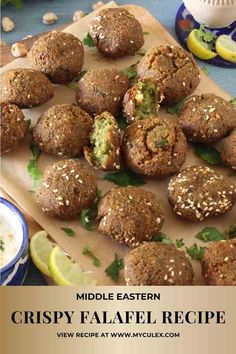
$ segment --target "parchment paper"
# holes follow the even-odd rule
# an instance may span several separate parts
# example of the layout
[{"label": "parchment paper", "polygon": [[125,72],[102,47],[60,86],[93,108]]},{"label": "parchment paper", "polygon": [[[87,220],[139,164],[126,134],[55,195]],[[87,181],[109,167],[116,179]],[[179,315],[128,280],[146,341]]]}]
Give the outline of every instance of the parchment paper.
[{"label": "parchment paper", "polygon": [[[80,226],[79,219],[67,222],[51,219],[41,212],[34,199],[34,194],[29,192],[32,188],[32,182],[27,171],[27,165],[31,156],[28,139],[17,151],[3,156],[1,169],[2,175],[2,188],[23,208],[36,220],[65,251],[87,271],[92,271],[99,284],[103,285],[114,284],[112,280],[106,276],[104,269],[113,261],[115,251],[119,256],[123,256],[130,251],[128,247],[119,245],[96,231],[90,232],[85,230]],[[228,213],[223,216],[212,218],[200,223],[193,223],[183,220],[172,212],[167,200],[167,186],[170,178],[163,180],[148,180],[143,188],[156,193],[160,201],[165,214],[165,222],[162,231],[174,240],[182,238],[188,247],[197,241],[200,246],[201,242],[194,237],[204,226],[214,226],[224,231],[230,224],[236,221],[236,206]],[[149,12],[143,8],[135,5],[127,5],[126,8],[136,16],[143,26],[143,30],[149,32],[149,35],[145,35],[145,44],[143,48],[147,49],[153,46],[163,44],[177,44],[171,36]],[[116,60],[105,59],[97,53],[96,48],[84,47],[86,51],[84,69],[100,67],[109,67],[124,68],[138,61],[141,56],[131,56]],[[36,122],[38,117],[49,107],[58,103],[75,103],[75,91],[64,85],[57,85],[55,96],[49,102],[36,108],[24,110],[25,117],[31,119],[33,126]],[[220,88],[206,75],[202,72],[202,80],[195,93],[212,92],[230,100],[229,95]],[[88,29],[88,24],[96,11],[68,27],[63,31],[71,33],[82,40]],[[90,259],[82,254],[82,250],[85,244],[89,244],[97,257],[101,260],[101,268],[94,267]],[[54,161],[58,158],[42,153],[39,160],[39,167],[43,170]],[[12,68],[29,66],[26,58],[20,58],[5,66],[2,71]],[[203,164],[203,161],[194,155],[190,146],[185,165]],[[103,193],[116,185],[104,181],[102,173],[98,173],[98,184]],[[195,284],[203,284],[199,262],[192,262],[195,270]],[[64,234],[60,227],[69,227],[75,230],[77,236],[69,237]],[[231,170],[222,168],[215,168],[221,172],[228,175]],[[160,114],[167,116],[172,120],[176,118],[162,110]],[[106,7],[113,7],[117,6],[114,2],[110,2]],[[123,272],[120,278],[119,284],[124,284]]]}]

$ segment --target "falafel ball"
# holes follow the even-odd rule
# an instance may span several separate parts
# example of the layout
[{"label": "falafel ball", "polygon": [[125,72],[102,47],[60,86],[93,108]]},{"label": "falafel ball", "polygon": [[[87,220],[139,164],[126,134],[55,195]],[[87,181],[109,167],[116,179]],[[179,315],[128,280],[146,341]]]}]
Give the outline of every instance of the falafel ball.
[{"label": "falafel ball", "polygon": [[6,71],[1,74],[0,103],[11,103],[16,105],[21,108],[28,108],[40,105],[48,101],[53,97],[54,93],[54,87],[45,75],[36,70],[25,68],[21,68],[17,69],[13,69]]},{"label": "falafel ball", "polygon": [[83,65],[84,59],[84,49],[80,40],[70,33],[59,32],[53,31],[41,37],[35,41],[28,54],[28,57],[31,67],[42,72],[54,83],[63,83],[71,81],[78,75]]},{"label": "falafel ball", "polygon": [[93,120],[87,112],[80,108],[80,107],[68,104],[59,104],[49,108],[39,119],[33,131],[33,136],[35,141],[40,147],[42,151],[58,156],[67,157],[72,157],[79,156],[82,152],[84,146],[89,142],[89,135],[93,124]]},{"label": "falafel ball", "polygon": [[225,240],[213,242],[206,250],[203,258],[201,263],[202,265],[202,273],[208,285],[216,285],[223,286],[221,285],[236,286],[236,239],[231,239],[229,240]]},{"label": "falafel ball", "polygon": [[160,106],[160,103],[164,97],[160,91],[157,84],[154,79],[146,78],[140,80],[131,88],[127,91],[124,97],[123,102],[123,112],[126,118],[126,122],[130,124],[138,120],[141,120],[157,116]]},{"label": "falafel ball", "polygon": [[183,250],[178,249],[172,244],[165,244],[158,242],[148,242],[134,249],[126,256],[124,261],[125,269],[125,276],[126,284],[130,286],[141,286],[170,285],[192,285],[194,277],[193,269],[190,261]]},{"label": "falafel ball", "polygon": [[114,171],[120,169],[120,130],[114,117],[108,112],[104,112],[100,115],[95,117],[93,126],[92,131],[90,135],[90,144],[84,147],[84,154],[87,161],[96,168],[101,169],[105,171]]},{"label": "falafel ball", "polygon": [[163,118],[153,118],[136,122],[129,126],[125,133],[122,145],[122,149],[125,162],[130,169],[136,173],[147,176],[154,177],[165,177],[179,171],[185,160],[187,145],[185,137],[178,125]]},{"label": "falafel ball", "polygon": [[1,122],[0,137],[1,155],[2,155],[17,148],[24,138],[28,130],[28,126],[23,114],[19,107],[13,104],[1,103]]},{"label": "falafel ball", "polygon": [[208,93],[206,94],[192,96],[183,108],[179,116],[179,123],[188,140],[195,142],[210,144],[211,143],[217,142],[229,133],[236,125],[236,111],[231,103],[214,94]]},{"label": "falafel ball", "polygon": [[200,73],[194,58],[193,58],[192,54],[179,47],[171,45],[165,46],[161,46],[152,48],[148,50],[137,66],[138,78],[152,78],[156,80],[158,85],[163,92],[164,96],[163,104],[173,104],[178,102],[192,93],[198,85],[200,81]]},{"label": "falafel ball", "polygon": [[159,204],[159,201],[154,193],[135,187],[122,187],[118,188],[113,188],[103,196],[98,206],[98,215],[99,225],[98,230],[112,239],[120,243],[124,243],[130,247],[136,247],[141,244],[152,239],[152,238],[161,228],[164,221],[163,213]]},{"label": "falafel ball", "polygon": [[97,183],[95,174],[91,167],[87,164],[78,160],[72,159],[67,160],[61,160],[46,168],[42,180],[36,193],[36,201],[44,212],[51,217],[54,217],[65,220],[76,217],[83,209],[89,207],[93,202],[97,194]]},{"label": "falafel ball", "polygon": [[236,186],[228,177],[218,174],[212,169],[208,167],[197,165],[193,166],[190,166],[181,171],[178,175],[173,177],[170,181],[168,187],[168,197],[169,203],[175,213],[185,219],[188,219],[192,221],[202,221],[208,217],[223,214],[232,208],[236,200]]},{"label": "falafel ball", "polygon": [[79,81],[77,86],[76,95],[76,99],[78,104],[89,113],[93,116],[99,115],[105,111],[112,113],[115,117],[119,113],[124,95],[129,88],[129,79],[120,71],[116,69],[109,69],[103,68],[101,69],[96,69],[88,71]]},{"label": "falafel ball", "polygon": [[234,170],[236,170],[236,130],[234,130],[229,136],[224,139],[221,151],[221,158],[225,165],[230,167]]},{"label": "falafel ball", "polygon": [[142,27],[136,18],[129,12],[126,9],[119,7],[115,8],[109,8],[101,10],[98,14],[94,17],[89,26],[89,33],[92,38],[95,42],[98,49],[103,55],[116,58],[126,55],[133,54],[143,46],[144,42],[144,37]]}]

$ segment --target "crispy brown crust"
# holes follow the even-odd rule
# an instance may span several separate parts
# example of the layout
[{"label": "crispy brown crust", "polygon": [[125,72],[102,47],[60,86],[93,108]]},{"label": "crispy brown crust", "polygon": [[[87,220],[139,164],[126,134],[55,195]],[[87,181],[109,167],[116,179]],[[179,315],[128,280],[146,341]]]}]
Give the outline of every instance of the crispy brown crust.
[{"label": "crispy brown crust", "polygon": [[81,155],[83,151],[83,147],[88,143],[90,132],[92,128],[93,120],[87,112],[80,108],[80,107],[68,104],[60,104],[51,107],[40,117],[33,131],[33,136],[35,141],[40,147],[42,151],[61,157],[73,157]]},{"label": "crispy brown crust", "polygon": [[96,69],[88,71],[78,83],[76,94],[76,99],[78,104],[89,113],[93,116],[99,115],[105,111],[112,113],[115,117],[119,114],[121,107],[122,101],[125,93],[129,87],[129,81],[127,77],[120,71],[116,69]]},{"label": "crispy brown crust", "polygon": [[54,217],[65,220],[76,217],[80,213],[82,209],[87,208],[92,204],[97,194],[97,184],[96,177],[91,167],[85,163],[78,160],[71,159],[69,160],[61,160],[46,168],[41,182],[36,194],[36,201],[44,212],[51,217]]},{"label": "crispy brown crust", "polygon": [[98,14],[94,17],[89,26],[89,32],[91,36],[96,43],[98,49],[103,55],[116,58],[122,56],[135,53],[139,49],[143,46],[144,42],[144,37],[142,27],[135,17],[131,14],[124,8],[119,7],[117,8],[110,8],[101,10]]},{"label": "crispy brown crust", "polygon": [[172,244],[165,244],[158,242],[149,242],[138,247],[131,251],[125,258],[125,276],[126,284],[131,286],[160,285],[192,285],[194,276],[193,269],[190,261],[185,252],[177,248]]},{"label": "crispy brown crust", "polygon": [[202,273],[208,285],[216,285],[223,286],[221,285],[236,286],[236,238],[231,240],[225,240],[217,242],[213,242],[206,250],[203,258],[201,263],[202,265]]},{"label": "crispy brown crust", "polygon": [[158,199],[154,193],[135,187],[123,187],[119,188],[114,188],[107,192],[100,201],[98,209],[99,231],[117,242],[126,244],[130,247],[135,247],[146,241],[149,241],[161,228],[164,221],[164,217]]},{"label": "crispy brown crust", "polygon": [[[135,97],[138,91],[137,84],[134,85],[134,86],[127,91],[124,97],[123,102],[123,112],[125,116],[126,120],[128,124],[131,124],[140,119],[138,117],[136,114],[136,102]],[[158,112],[160,107],[160,103],[163,101],[164,97],[161,91],[157,91],[156,96],[156,112],[155,116],[156,116]],[[149,79],[143,78],[145,79],[138,80],[144,82],[151,79]]]},{"label": "crispy brown crust", "polygon": [[22,112],[18,106],[12,104],[1,103],[1,124],[0,135],[1,151],[1,155],[2,155],[17,148],[24,138],[27,132],[27,123]]},{"label": "crispy brown crust", "polygon": [[234,130],[229,136],[224,139],[223,144],[221,150],[221,158],[222,160],[225,164],[226,165],[230,167],[234,170],[236,170],[236,130]]},{"label": "crispy brown crust", "polygon": [[34,43],[28,54],[28,57],[31,67],[42,72],[54,83],[63,83],[71,81],[78,75],[83,65],[84,59],[84,50],[81,41],[70,33],[59,32],[53,31],[41,37],[36,41]]},{"label": "crispy brown crust", "polygon": [[[123,140],[122,148],[124,159],[128,167],[135,172],[146,176],[159,177],[163,177],[168,176],[178,171],[179,171],[185,160],[187,145],[185,137],[178,125],[163,118],[153,118],[137,122],[136,122],[129,126],[125,133]],[[152,140],[151,133],[157,129],[162,129],[163,133],[166,137],[167,144],[162,147],[157,147]]]},{"label": "crispy brown crust", "polygon": [[[99,164],[99,161],[94,158],[93,153],[93,147],[90,140],[90,145],[84,147],[84,155],[88,163],[96,168],[98,168],[104,171],[115,171],[120,169],[120,141],[121,139],[120,134],[120,130],[114,117],[108,112],[104,112],[100,115],[95,117],[94,122],[103,119],[104,115],[104,114],[110,118],[107,118],[111,121],[112,125],[110,129],[107,137],[110,148],[109,151],[109,156],[104,165]],[[93,132],[94,127],[91,132],[91,135]]]},{"label": "crispy brown crust", "polygon": [[140,61],[137,67],[138,77],[141,78],[147,77],[156,79],[160,88],[161,88],[165,97],[163,104],[173,104],[178,102],[192,93],[198,85],[200,81],[200,74],[196,63],[192,55],[181,48],[176,46],[158,46],[150,49]]},{"label": "crispy brown crust", "polygon": [[0,103],[10,103],[15,104],[21,108],[28,108],[40,105],[46,102],[52,98],[54,94],[54,88],[51,83],[46,76],[39,72],[35,70],[26,68],[21,68],[17,69],[12,69],[1,74]]},{"label": "crispy brown crust", "polygon": [[187,138],[191,141],[205,143],[214,143],[219,141],[231,131],[236,125],[236,111],[231,103],[228,102],[222,98],[214,94],[206,93],[208,94],[196,95],[191,97],[182,110],[179,117],[179,123]]},{"label": "crispy brown crust", "polygon": [[177,176],[175,176],[170,180],[168,188],[168,197],[169,203],[175,213],[185,219],[188,219],[192,221],[202,221],[208,217],[223,214],[232,208],[236,200],[236,185],[227,177],[219,174],[208,167],[198,165],[194,166],[190,166],[181,171]]}]

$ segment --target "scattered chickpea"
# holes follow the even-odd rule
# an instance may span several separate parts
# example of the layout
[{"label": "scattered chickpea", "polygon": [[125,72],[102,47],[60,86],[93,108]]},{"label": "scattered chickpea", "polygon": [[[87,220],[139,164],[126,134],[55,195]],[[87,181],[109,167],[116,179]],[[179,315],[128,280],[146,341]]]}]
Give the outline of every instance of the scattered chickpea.
[{"label": "scattered chickpea", "polygon": [[25,45],[26,44],[20,43],[14,43],[11,48],[11,52],[14,57],[23,57],[27,55],[27,49]]},{"label": "scattered chickpea", "polygon": [[10,32],[14,29],[15,25],[13,21],[10,17],[5,16],[5,17],[2,18],[2,27],[4,32]]},{"label": "scattered chickpea", "polygon": [[7,45],[7,43],[1,39],[0,40],[0,47],[3,47]]},{"label": "scattered chickpea", "polygon": [[96,10],[103,6],[104,6],[104,2],[100,1],[99,1],[95,3],[94,3],[92,7],[93,10]]},{"label": "scattered chickpea", "polygon": [[83,11],[79,10],[75,12],[73,16],[73,21],[75,22],[84,17],[85,15]]},{"label": "scattered chickpea", "polygon": [[54,24],[58,19],[58,18],[55,13],[51,12],[44,14],[42,20],[44,24],[49,25]]}]

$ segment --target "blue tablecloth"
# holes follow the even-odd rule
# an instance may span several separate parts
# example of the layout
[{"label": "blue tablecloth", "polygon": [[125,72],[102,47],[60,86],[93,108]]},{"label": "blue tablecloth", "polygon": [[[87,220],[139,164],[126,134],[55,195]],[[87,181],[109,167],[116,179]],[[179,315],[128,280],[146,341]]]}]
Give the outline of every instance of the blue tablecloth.
[{"label": "blue tablecloth", "polygon": [[[73,15],[76,10],[83,10],[86,14],[92,10],[92,4],[97,0],[24,0],[25,4],[23,10],[16,10],[13,5],[8,5],[2,9],[2,16],[9,16],[15,21],[15,27],[14,31],[7,33],[2,33],[2,39],[9,43],[17,41],[28,35],[32,35],[55,28],[63,24],[71,23]],[[148,0],[144,1],[140,0],[117,0],[118,4],[132,3],[144,6],[156,17],[175,38],[174,23],[176,12],[182,2],[181,0]],[[207,67],[209,74],[217,83],[234,97],[236,97],[236,73],[235,69],[228,69],[215,67],[199,61],[199,65],[202,67]],[[26,279],[25,284],[30,285],[43,284],[44,282],[41,276],[37,272],[35,268],[31,264],[28,276]],[[41,17],[48,12],[54,12],[58,16],[58,20],[56,24],[49,26],[43,25]]]}]

